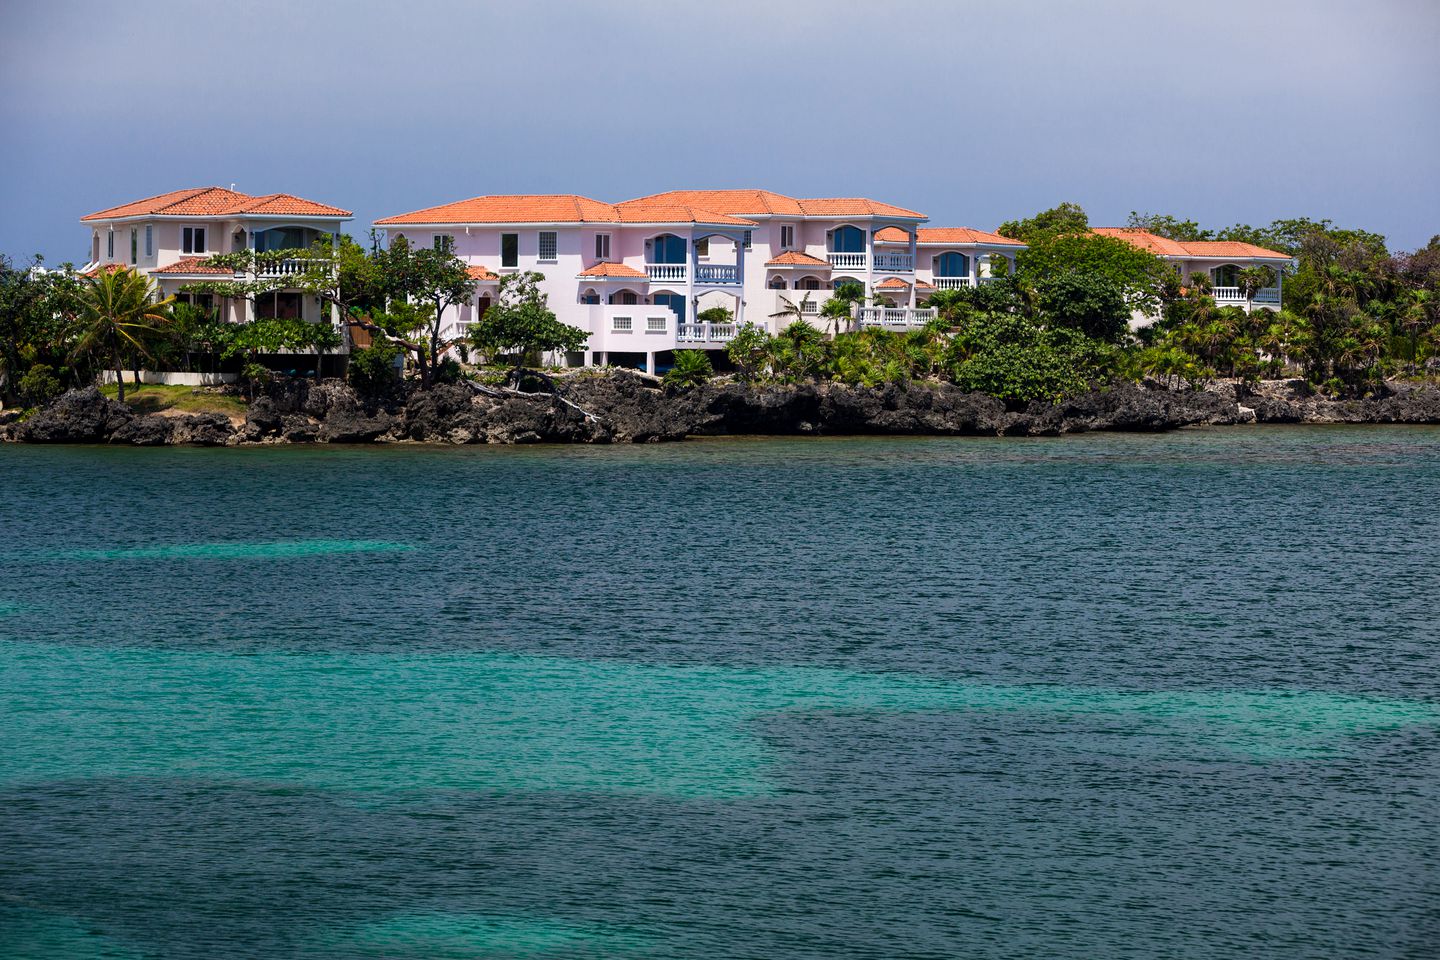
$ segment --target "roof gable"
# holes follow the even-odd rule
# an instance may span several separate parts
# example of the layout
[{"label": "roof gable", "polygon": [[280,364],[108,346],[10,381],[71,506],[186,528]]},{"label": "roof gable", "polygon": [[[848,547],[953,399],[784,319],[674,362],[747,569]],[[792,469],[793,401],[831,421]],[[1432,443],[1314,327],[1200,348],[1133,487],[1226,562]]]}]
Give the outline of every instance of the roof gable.
[{"label": "roof gable", "polygon": [[1163,257],[1178,258],[1216,258],[1231,257],[1239,259],[1267,259],[1290,260],[1290,255],[1248,243],[1236,241],[1176,241],[1139,228],[1098,227],[1093,229],[1092,233],[1119,239]]},{"label": "roof gable", "polygon": [[116,206],[82,217],[82,221],[117,219],[141,216],[198,216],[202,217],[275,214],[282,215],[349,217],[351,211],[286,194],[274,194],[257,197],[218,187],[203,187],[175,191]]}]

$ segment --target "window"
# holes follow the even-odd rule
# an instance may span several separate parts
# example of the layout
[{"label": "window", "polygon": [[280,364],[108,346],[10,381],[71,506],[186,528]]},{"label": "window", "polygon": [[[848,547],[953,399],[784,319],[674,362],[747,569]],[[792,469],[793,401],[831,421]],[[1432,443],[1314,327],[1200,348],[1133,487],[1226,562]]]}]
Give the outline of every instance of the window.
[{"label": "window", "polygon": [[112,227],[111,229],[107,231],[107,250],[106,254],[107,260],[114,260],[114,232]]},{"label": "window", "polygon": [[610,258],[611,242],[611,234],[597,234],[595,238],[595,259],[599,261],[608,261]]},{"label": "window", "polygon": [[629,305],[635,305],[638,301],[635,292],[630,290],[622,290],[612,293],[608,298],[610,304]]},{"label": "window", "polygon": [[786,282],[784,276],[776,275],[771,278],[768,285],[771,289],[780,290],[786,289]]},{"label": "window", "polygon": [[586,305],[597,305],[601,302],[598,293],[592,289],[587,289],[581,296],[579,302]]},{"label": "window", "polygon": [[823,288],[821,282],[818,277],[811,276],[807,276],[802,278],[796,285],[796,289],[809,290],[819,290]]},{"label": "window", "polygon": [[557,258],[557,233],[553,231],[541,231],[538,235],[538,259],[542,262],[554,262]]},{"label": "window", "polygon": [[743,236],[743,248],[748,251],[752,249],[753,237],[753,230],[745,230]]},{"label": "window", "polygon": [[678,236],[667,234],[655,237],[650,243],[650,255],[647,262],[655,264],[666,264],[677,265],[686,263],[686,241]]},{"label": "window", "polygon": [[647,333],[662,333],[666,332],[668,325],[667,318],[660,316],[652,316],[646,318],[646,327]]},{"label": "window", "polygon": [[302,295],[295,291],[274,291],[270,294],[258,296],[255,302],[255,314],[258,319],[300,319],[303,315]]},{"label": "window", "polygon": [[138,263],[138,228],[132,228],[130,232],[130,262],[134,264]]},{"label": "window", "polygon": [[454,244],[454,239],[453,235],[443,234],[436,234],[433,239],[433,249],[437,251],[449,252],[453,250]]},{"label": "window", "polygon": [[1217,287],[1239,287],[1238,273],[1240,268],[1233,264],[1226,264],[1212,269],[1213,285]]},{"label": "window", "polygon": [[[308,246],[303,229],[296,227],[273,228],[256,232],[254,236],[255,247],[257,251],[274,251],[304,248]],[[199,243],[203,238],[203,230],[197,228],[200,234]]]},{"label": "window", "polygon": [[206,253],[206,229],[199,227],[184,227],[182,231],[182,253]]},{"label": "window", "polygon": [[686,300],[683,295],[675,293],[658,293],[653,295],[652,300],[653,304],[667,306],[673,311],[679,322],[684,322],[686,317]]},{"label": "window", "polygon": [[501,233],[501,266],[513,268],[518,266],[518,247],[519,235],[514,233]]},{"label": "window", "polygon": [[780,229],[780,246],[782,250],[789,250],[794,248],[794,225],[782,225]]},{"label": "window", "polygon": [[697,256],[701,259],[708,259],[710,253],[709,246],[709,237],[699,239],[695,241],[695,247]]},{"label": "window", "polygon": [[950,278],[969,277],[969,260],[965,255],[957,252],[945,252],[936,257],[934,261],[934,273],[936,277]]},{"label": "window", "polygon": [[851,224],[835,228],[831,234],[831,252],[844,253],[860,253],[865,251],[865,232]]},{"label": "window", "polygon": [[612,319],[612,332],[630,332],[633,328],[632,318],[627,316],[623,317],[617,316]]},{"label": "window", "polygon": [[145,227],[145,254],[147,258],[153,255],[154,251],[153,240],[153,227],[147,224]]}]

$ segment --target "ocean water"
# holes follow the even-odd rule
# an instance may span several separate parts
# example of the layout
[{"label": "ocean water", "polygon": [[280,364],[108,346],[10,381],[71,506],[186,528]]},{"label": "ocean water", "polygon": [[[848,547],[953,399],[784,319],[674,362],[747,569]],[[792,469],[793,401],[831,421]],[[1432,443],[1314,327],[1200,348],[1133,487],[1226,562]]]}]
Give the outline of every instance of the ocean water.
[{"label": "ocean water", "polygon": [[1211,430],[1055,439],[729,440],[618,448],[170,450],[0,447],[0,958],[1103,957],[1434,957],[1440,940],[1440,657],[1436,626],[1440,430],[1338,427]]}]

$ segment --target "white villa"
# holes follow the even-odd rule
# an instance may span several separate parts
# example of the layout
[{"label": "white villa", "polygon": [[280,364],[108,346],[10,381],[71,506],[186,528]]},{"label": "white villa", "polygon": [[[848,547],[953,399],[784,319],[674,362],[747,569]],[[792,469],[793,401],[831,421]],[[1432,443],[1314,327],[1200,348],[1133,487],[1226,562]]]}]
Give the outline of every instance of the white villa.
[{"label": "white villa", "polygon": [[[493,300],[500,274],[523,270],[540,272],[549,304],[560,321],[591,331],[586,350],[565,359],[572,365],[623,364],[654,371],[674,349],[722,350],[740,323],[751,322],[773,331],[792,317],[784,315],[793,303],[820,326],[819,306],[840,283],[858,283],[882,304],[860,308],[858,323],[901,329],[917,328],[934,315],[923,303],[935,290],[979,283],[989,276],[991,257],[1013,257],[1023,244],[969,229],[927,230],[924,213],[865,198],[798,199],[763,190],[674,190],[614,204],[573,195],[483,196],[376,220],[391,244],[400,236],[413,246],[445,246],[466,263],[480,283],[475,303],[449,312],[446,335],[459,335]],[[732,318],[726,323],[699,322],[698,314],[714,306],[724,307]]]},{"label": "white villa", "polygon": [[[189,302],[191,295],[178,292],[183,284],[237,278],[233,271],[203,264],[207,257],[250,249],[262,251],[310,247],[322,235],[337,243],[341,225],[351,219],[351,211],[286,194],[252,196],[217,186],[179,190],[117,206],[80,218],[90,230],[90,261],[81,271],[89,273],[115,266],[128,266],[153,277],[162,295]],[[317,298],[283,288],[252,303],[243,298],[224,299],[217,306],[207,294],[192,298],[204,306],[218,308],[221,319],[236,322],[269,317],[297,317],[313,321],[331,320]],[[275,265],[275,276],[298,271],[300,265],[285,260]]]},{"label": "white villa", "polygon": [[[1093,233],[1117,238],[1156,255],[1173,266],[1183,280],[1188,280],[1195,272],[1209,276],[1213,285],[1212,295],[1218,305],[1250,308],[1238,280],[1238,272],[1246,267],[1265,266],[1272,270],[1276,278],[1275,285],[1258,291],[1254,298],[1254,307],[1280,310],[1282,300],[1283,268],[1292,264],[1293,258],[1289,255],[1239,241],[1176,241],[1139,228],[1101,228],[1093,228]],[[1150,322],[1155,318],[1136,316],[1134,326]]]}]

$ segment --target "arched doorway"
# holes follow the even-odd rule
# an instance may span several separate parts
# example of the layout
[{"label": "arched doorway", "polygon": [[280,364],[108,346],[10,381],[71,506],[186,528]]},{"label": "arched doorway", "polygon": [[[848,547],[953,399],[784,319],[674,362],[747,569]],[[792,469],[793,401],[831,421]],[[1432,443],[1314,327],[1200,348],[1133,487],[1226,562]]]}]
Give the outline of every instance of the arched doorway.
[{"label": "arched doorway", "polygon": [[830,232],[830,251],[837,253],[864,253],[866,247],[864,231],[852,225],[841,225]]}]

